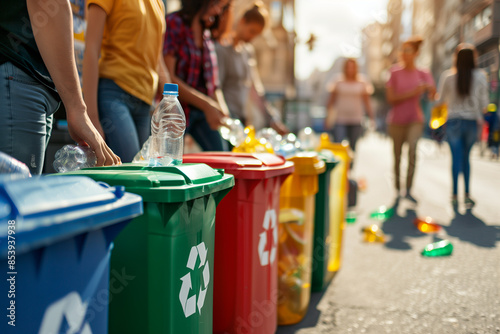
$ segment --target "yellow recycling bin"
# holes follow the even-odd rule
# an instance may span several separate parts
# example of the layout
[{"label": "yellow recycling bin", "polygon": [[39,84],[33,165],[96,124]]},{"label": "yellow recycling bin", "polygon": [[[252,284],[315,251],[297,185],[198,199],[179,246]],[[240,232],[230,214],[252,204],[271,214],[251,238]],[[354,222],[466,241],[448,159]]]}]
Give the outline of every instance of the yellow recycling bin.
[{"label": "yellow recycling bin", "polygon": [[327,268],[329,276],[333,276],[341,267],[341,252],[343,236],[343,232],[345,225],[345,215],[347,204],[348,184],[348,173],[350,166],[351,158],[349,145],[330,142],[328,134],[323,133],[320,140],[320,144],[317,150],[331,150],[340,161],[336,168],[332,172],[330,180],[330,238],[331,238],[329,259]]},{"label": "yellow recycling bin", "polygon": [[313,245],[314,223],[315,195],[318,191],[318,175],[326,171],[325,162],[319,159],[316,152],[303,152],[289,159],[295,164],[295,172],[286,179],[281,188],[280,197],[280,207],[278,237],[278,325],[295,324],[302,320],[307,312],[310,298],[311,286],[312,251]]}]

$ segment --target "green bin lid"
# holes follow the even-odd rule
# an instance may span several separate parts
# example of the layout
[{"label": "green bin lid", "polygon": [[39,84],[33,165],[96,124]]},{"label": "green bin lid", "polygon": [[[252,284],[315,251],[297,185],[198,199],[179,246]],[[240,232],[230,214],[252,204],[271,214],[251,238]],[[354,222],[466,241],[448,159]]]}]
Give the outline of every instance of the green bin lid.
[{"label": "green bin lid", "polygon": [[123,165],[89,168],[83,169],[73,172],[68,172],[60,175],[80,175],[89,177],[95,180],[104,182],[112,186],[119,185],[125,186],[126,191],[134,193],[142,196],[145,202],[162,202],[167,203],[184,202],[234,187],[234,178],[232,175],[224,174],[224,170],[214,169],[205,164],[183,164],[175,166],[157,167],[149,167],[143,164],[136,164],[128,163]]}]

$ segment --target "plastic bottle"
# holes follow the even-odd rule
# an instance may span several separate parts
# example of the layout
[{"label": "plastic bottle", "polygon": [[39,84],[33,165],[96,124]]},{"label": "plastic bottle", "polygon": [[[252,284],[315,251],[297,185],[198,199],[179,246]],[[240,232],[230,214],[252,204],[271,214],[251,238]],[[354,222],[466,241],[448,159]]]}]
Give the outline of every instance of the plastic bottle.
[{"label": "plastic bottle", "polygon": [[240,120],[227,117],[224,120],[224,124],[219,129],[219,133],[221,134],[222,138],[230,142],[234,146],[238,146],[245,141],[246,136],[244,132],[244,128]]},{"label": "plastic bottle", "polygon": [[431,111],[431,117],[429,123],[430,128],[435,130],[439,128],[446,122],[447,118],[447,108],[446,104],[441,104],[443,105],[435,106]]},{"label": "plastic bottle", "polygon": [[453,250],[453,245],[451,244],[449,240],[441,240],[441,241],[433,243],[427,245],[422,252],[423,257],[424,256],[431,257],[448,256],[452,254]]},{"label": "plastic bottle", "polygon": [[435,223],[433,219],[430,217],[427,217],[423,218],[415,218],[413,223],[421,232],[426,233],[435,233],[441,230],[441,226],[439,224]]},{"label": "plastic bottle", "polygon": [[361,228],[364,235],[364,241],[370,243],[376,243],[374,242],[384,243],[385,241],[385,236],[384,234],[378,226],[378,225],[375,224]]},{"label": "plastic bottle", "polygon": [[186,127],[186,121],[184,112],[178,98],[178,85],[165,83],[164,87],[163,98],[155,110],[151,120],[151,128],[152,138],[150,156],[157,160],[159,164],[164,166],[169,165],[177,165],[182,163],[183,150],[184,146],[184,134]]},{"label": "plastic bottle", "polygon": [[23,163],[6,154],[2,152],[0,152],[0,174],[21,174],[26,177],[31,177],[30,171],[28,167]]},{"label": "plastic bottle", "polygon": [[89,146],[66,145],[58,150],[55,155],[55,159],[53,163],[53,166],[57,172],[62,173],[71,171],[75,171],[84,168],[95,167],[97,160],[95,153]]},{"label": "plastic bottle", "polygon": [[394,214],[394,208],[392,207],[381,206],[370,214],[370,218],[380,220],[385,220],[391,218]]}]

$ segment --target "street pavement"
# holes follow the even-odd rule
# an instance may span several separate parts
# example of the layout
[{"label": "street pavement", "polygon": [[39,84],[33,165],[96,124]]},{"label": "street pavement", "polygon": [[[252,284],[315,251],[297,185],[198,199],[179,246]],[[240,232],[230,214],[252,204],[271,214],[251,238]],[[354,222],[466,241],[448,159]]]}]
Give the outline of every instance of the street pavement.
[{"label": "street pavement", "polygon": [[[389,139],[376,134],[368,134],[359,143],[353,174],[355,178],[366,178],[367,189],[358,195],[357,223],[345,226],[342,267],[324,293],[313,293],[307,317],[297,325],[279,327],[277,334],[356,333],[379,334],[387,333],[434,334],[485,334],[500,333],[500,228],[500,162],[479,156],[479,148],[474,148],[472,155],[471,193],[477,204],[469,213],[463,208],[463,198],[456,214],[451,205],[451,157],[446,143],[440,146],[434,141],[422,139],[419,144],[413,196],[419,200],[416,205],[404,199],[399,202],[396,215],[384,222],[378,222],[369,218],[370,212],[383,205],[389,206],[393,204],[396,196],[393,186],[392,158],[392,147]],[[420,254],[425,245],[439,239],[449,239],[455,248],[451,257],[427,258]],[[429,216],[445,227],[436,235],[430,235],[419,232],[412,223],[416,216]],[[378,223],[386,235],[386,243],[363,243],[361,227]],[[402,170],[406,170],[407,158],[402,161]]]}]

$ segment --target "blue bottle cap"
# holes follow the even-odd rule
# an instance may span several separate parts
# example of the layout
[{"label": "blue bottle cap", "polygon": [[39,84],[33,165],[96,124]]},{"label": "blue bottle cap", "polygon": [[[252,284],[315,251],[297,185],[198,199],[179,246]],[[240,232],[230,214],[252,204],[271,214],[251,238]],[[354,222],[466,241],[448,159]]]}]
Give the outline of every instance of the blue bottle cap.
[{"label": "blue bottle cap", "polygon": [[178,86],[177,84],[165,83],[164,85],[164,89],[163,94],[166,95],[178,95]]}]

